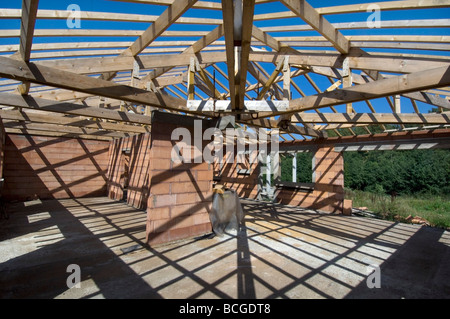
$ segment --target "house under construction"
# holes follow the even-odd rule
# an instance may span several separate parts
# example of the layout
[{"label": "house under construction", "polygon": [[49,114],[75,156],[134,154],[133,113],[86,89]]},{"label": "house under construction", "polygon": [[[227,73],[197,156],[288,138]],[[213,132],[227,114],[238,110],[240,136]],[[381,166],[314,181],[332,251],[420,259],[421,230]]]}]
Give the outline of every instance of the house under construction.
[{"label": "house under construction", "polygon": [[[0,29],[0,104],[2,199],[6,208],[0,229],[0,297],[5,298],[43,297],[48,298],[134,298],[282,298],[449,297],[450,234],[445,231],[352,216],[352,202],[344,197],[344,152],[359,151],[450,148],[450,36],[450,0],[401,0],[337,5],[331,1],[273,0],[115,0],[102,2],[127,6],[127,12],[88,11],[81,5],[60,9],[55,1],[23,0],[19,9],[0,8],[0,18],[19,28]],[[211,214],[215,197],[228,195],[231,203],[236,195],[245,215],[235,235],[210,238],[214,232]],[[279,161],[299,152],[312,153],[311,183],[281,180]],[[378,264],[385,286],[379,289],[366,287],[367,269]],[[81,290],[68,286],[68,265],[79,265]],[[404,19],[408,15],[416,17],[418,12],[442,18]]]}]

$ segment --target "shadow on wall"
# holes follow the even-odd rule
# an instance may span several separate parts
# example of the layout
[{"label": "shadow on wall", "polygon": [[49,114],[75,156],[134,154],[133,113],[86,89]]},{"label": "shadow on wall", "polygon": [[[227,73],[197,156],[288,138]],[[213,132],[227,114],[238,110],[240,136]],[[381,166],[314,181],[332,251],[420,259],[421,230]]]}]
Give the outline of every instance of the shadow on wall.
[{"label": "shadow on wall", "polygon": [[96,196],[104,196],[106,192],[106,176],[109,142],[68,138],[61,138],[37,136],[7,134],[5,148],[5,161],[4,174],[5,182],[3,195],[6,200],[16,200],[20,201],[34,199],[70,198]]},{"label": "shadow on wall", "polygon": [[344,190],[344,183],[343,158],[342,153],[334,152],[332,147],[322,147],[315,152],[314,159],[313,175],[315,176],[314,183],[314,188],[311,190],[299,190],[294,188],[284,187],[278,187],[276,195],[276,201],[281,204],[297,206],[325,211],[333,213],[337,212],[342,214],[343,210]]},{"label": "shadow on wall", "polygon": [[146,209],[149,193],[149,172],[150,158],[149,160],[151,138],[149,134],[141,134],[131,137],[114,140],[111,144],[110,149],[110,155],[107,174],[108,178],[108,197],[112,199],[121,200],[125,200],[130,205],[139,209]]}]

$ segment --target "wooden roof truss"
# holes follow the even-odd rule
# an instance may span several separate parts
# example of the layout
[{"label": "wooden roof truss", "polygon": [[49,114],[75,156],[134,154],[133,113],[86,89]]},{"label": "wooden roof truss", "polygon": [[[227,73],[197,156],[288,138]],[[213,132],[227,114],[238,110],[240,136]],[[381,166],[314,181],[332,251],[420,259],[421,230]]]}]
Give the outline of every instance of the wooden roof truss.
[{"label": "wooden roof truss", "polygon": [[[332,132],[339,136],[373,133],[374,126],[386,131],[445,128],[450,126],[450,37],[441,34],[450,27],[450,19],[381,20],[379,30],[411,30],[410,34],[372,32],[366,20],[347,23],[331,23],[327,17],[338,14],[342,16],[366,12],[370,3],[362,0],[357,4],[322,7],[314,7],[305,0],[233,0],[211,1],[179,0],[113,0],[145,5],[149,12],[126,13],[79,11],[80,20],[118,24],[116,29],[90,29],[84,28],[42,29],[35,26],[39,20],[68,20],[71,11],[39,9],[39,0],[22,0],[22,9],[0,9],[0,19],[20,21],[20,29],[0,29],[0,73],[0,114],[7,132],[80,137],[96,139],[112,139],[150,131],[150,113],[155,109],[182,114],[211,117],[233,114],[243,127],[261,127],[281,130],[283,140],[301,140],[325,137]],[[450,10],[450,0],[401,0],[375,3],[382,12],[394,10]],[[192,107],[188,100],[214,101],[213,109]],[[121,29],[124,22],[140,23],[142,30]],[[389,111],[378,112],[373,100],[388,106]],[[278,12],[261,13],[268,4],[279,7]],[[289,105],[285,108],[264,101],[286,101]],[[347,35],[356,29],[359,35]],[[128,40],[114,41],[115,36]],[[436,111],[429,114],[430,105]],[[160,14],[154,16],[155,7]],[[421,30],[420,36],[413,30]]]}]

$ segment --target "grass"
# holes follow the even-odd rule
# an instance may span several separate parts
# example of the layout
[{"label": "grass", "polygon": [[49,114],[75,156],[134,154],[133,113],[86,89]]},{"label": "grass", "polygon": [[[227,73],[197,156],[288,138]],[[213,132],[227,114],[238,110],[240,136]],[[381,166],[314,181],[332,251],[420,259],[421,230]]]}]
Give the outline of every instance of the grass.
[{"label": "grass", "polygon": [[414,217],[419,216],[423,218],[429,222],[430,226],[450,229],[450,195],[400,195],[394,198],[385,194],[364,192],[360,191],[346,190],[345,198],[353,200],[353,207],[367,207],[368,210],[374,213],[381,218],[389,220],[408,222],[407,217],[410,216]]}]

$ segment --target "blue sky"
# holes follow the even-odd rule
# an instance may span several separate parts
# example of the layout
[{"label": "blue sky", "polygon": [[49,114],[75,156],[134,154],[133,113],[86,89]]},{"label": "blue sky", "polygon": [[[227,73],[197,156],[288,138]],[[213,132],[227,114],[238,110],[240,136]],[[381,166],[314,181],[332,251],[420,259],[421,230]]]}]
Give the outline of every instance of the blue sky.
[{"label": "blue sky", "polygon": [[[159,6],[115,1],[93,0],[40,0],[39,9],[49,9],[66,10],[70,4],[78,4],[82,11],[92,11],[158,15],[165,10],[165,6]],[[424,19],[450,19],[450,8],[436,10],[428,9],[401,11],[391,11],[381,12],[381,20]],[[417,35],[450,35],[450,28],[437,29],[433,28],[426,28],[413,30],[405,28],[406,29],[385,29],[357,30],[342,30],[343,35],[377,34],[381,35],[400,34]],[[82,21],[81,27],[85,29],[105,29],[144,30],[148,27],[149,23],[110,22],[106,21]],[[363,12],[364,13],[327,15],[327,19],[333,23],[356,21],[366,21],[371,13]],[[202,10],[196,9],[187,11],[184,17],[204,17],[220,19],[222,15],[221,10]],[[279,19],[271,21],[255,21],[255,25],[259,27],[274,25],[285,25],[306,24],[302,20],[295,18],[289,19]],[[66,29],[66,20],[62,20],[38,20],[36,25],[37,29]],[[255,14],[288,11],[281,3],[267,3],[256,6]],[[35,43],[45,43],[50,40],[54,42],[99,41],[105,41],[105,38],[43,38],[35,37]],[[361,0],[344,0],[338,1],[309,0],[309,3],[315,7],[321,7],[346,4],[361,3]],[[191,30],[209,31],[216,27],[211,25],[202,26],[184,25],[175,25],[168,30]],[[20,20],[0,19],[0,29],[20,29]],[[384,99],[372,100],[377,112],[391,112],[390,108]],[[306,94],[316,94],[314,88],[304,79],[297,78],[298,83]],[[322,90],[331,85],[328,79],[320,76],[310,75]],[[1,8],[20,8],[22,0],[12,0],[10,1],[2,1]],[[284,33],[275,33],[276,36],[310,36],[318,35],[315,31],[310,32]],[[18,44],[18,38],[0,38],[0,45],[7,44]],[[125,37],[108,37],[107,41],[123,41],[130,42],[135,38]],[[370,112],[365,103],[358,103],[354,105],[359,112]],[[402,106],[406,112],[414,112],[411,104],[407,99]],[[448,52],[436,51],[431,51],[426,54],[448,55]],[[419,107],[422,111],[430,109],[428,105],[419,102]],[[273,65],[264,65],[270,75],[274,67]],[[292,88],[293,99],[301,96]],[[226,81],[217,74],[217,79],[226,84]],[[405,53],[413,51],[397,50],[394,52]],[[195,40],[198,38],[183,38],[179,40]],[[226,72],[226,67],[223,63],[220,68]],[[370,51],[384,51],[381,49],[370,49]],[[344,107],[339,106],[337,111],[342,111]]]}]

